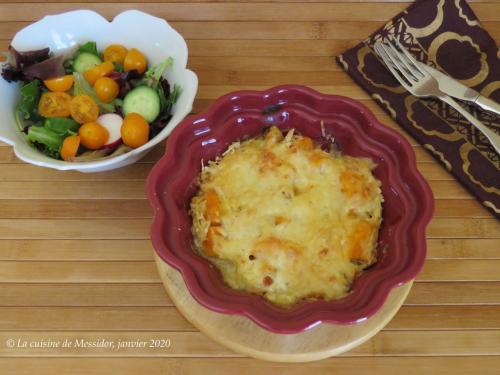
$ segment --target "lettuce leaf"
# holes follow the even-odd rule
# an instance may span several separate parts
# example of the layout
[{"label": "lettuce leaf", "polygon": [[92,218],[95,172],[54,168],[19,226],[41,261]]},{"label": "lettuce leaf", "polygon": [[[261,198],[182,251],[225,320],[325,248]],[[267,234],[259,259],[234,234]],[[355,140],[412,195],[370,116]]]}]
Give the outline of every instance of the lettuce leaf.
[{"label": "lettuce leaf", "polygon": [[20,96],[21,98],[16,107],[18,111],[22,112],[24,118],[28,119],[36,114],[38,104],[40,97],[41,92],[40,85],[41,85],[39,80],[34,80],[21,86],[20,91]]},{"label": "lettuce leaf", "polygon": [[82,53],[88,53],[101,57],[97,49],[96,42],[94,41],[89,41],[82,45],[81,45],[77,51],[77,54]]},{"label": "lettuce leaf", "polygon": [[157,90],[160,98],[160,114],[154,122],[150,124],[150,139],[155,136],[164,129],[172,117],[171,112],[172,107],[175,103],[181,93],[181,88],[179,85],[175,85],[171,93],[169,90],[169,82],[164,78],[162,78]]},{"label": "lettuce leaf", "polygon": [[64,60],[64,56],[60,55],[61,56],[55,56],[38,63],[34,64],[28,66],[23,69],[24,74],[27,80],[31,80],[37,78],[41,80],[44,80],[52,78],[59,77],[65,74],[65,69],[63,65]]},{"label": "lettuce leaf", "polygon": [[20,52],[10,45],[7,52],[5,54],[7,61],[3,66],[1,76],[8,82],[24,81],[28,79],[25,74],[25,69],[28,67],[44,61],[50,58],[49,48],[43,48],[43,49]]},{"label": "lettuce leaf", "polygon": [[119,85],[120,89],[119,93],[118,98],[125,98],[126,94],[138,85],[138,83],[142,82],[142,75],[136,70],[130,70],[132,71],[121,72],[117,71],[109,74],[108,77],[115,80]]},{"label": "lettuce leaf", "polygon": [[79,129],[79,126],[77,122],[70,118],[46,118],[43,124],[45,128],[60,134],[67,136],[77,134]]},{"label": "lettuce leaf", "polygon": [[60,159],[60,152],[65,138],[71,135],[74,135],[78,133],[79,125],[73,120],[69,118],[46,118],[42,126],[38,125],[31,126],[27,132],[27,139],[33,146],[45,154],[53,158]]},{"label": "lettuce leaf", "polygon": [[41,93],[41,84],[39,80],[34,80],[21,86],[20,91],[20,99],[14,110],[16,123],[21,132],[26,133],[30,126],[36,124],[40,124],[43,119],[38,112],[38,104]]},{"label": "lettuce leaf", "polygon": [[144,74],[141,84],[144,84],[156,90],[158,87],[161,79],[165,70],[172,67],[174,61],[172,57],[168,57],[167,59],[156,65],[148,69]]},{"label": "lettuce leaf", "polygon": [[56,132],[44,126],[31,126],[28,131],[28,140],[38,149],[42,152],[51,157],[58,159],[60,158],[60,150],[66,135]]},{"label": "lettuce leaf", "polygon": [[170,112],[172,108],[172,107],[176,102],[182,91],[181,87],[178,85],[174,85],[174,87],[167,99],[166,97],[165,109],[163,110]]}]

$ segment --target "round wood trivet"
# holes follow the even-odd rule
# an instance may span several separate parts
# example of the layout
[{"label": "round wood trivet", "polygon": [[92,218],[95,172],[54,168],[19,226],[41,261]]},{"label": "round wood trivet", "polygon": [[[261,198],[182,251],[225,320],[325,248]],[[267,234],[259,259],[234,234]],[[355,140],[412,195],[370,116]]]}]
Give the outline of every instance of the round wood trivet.
[{"label": "round wood trivet", "polygon": [[207,309],[194,300],[187,288],[180,273],[162,260],[155,254],[156,263],[163,283],[169,296],[183,316],[199,330],[218,343],[239,353],[263,360],[282,362],[304,362],[322,359],[345,352],[366,341],[383,328],[397,312],[411,289],[412,282],[406,284],[393,290],[383,306],[376,314],[366,321],[358,324],[346,325],[321,324],[304,332],[297,334],[278,334],[267,331],[254,323],[246,317],[218,313]]}]

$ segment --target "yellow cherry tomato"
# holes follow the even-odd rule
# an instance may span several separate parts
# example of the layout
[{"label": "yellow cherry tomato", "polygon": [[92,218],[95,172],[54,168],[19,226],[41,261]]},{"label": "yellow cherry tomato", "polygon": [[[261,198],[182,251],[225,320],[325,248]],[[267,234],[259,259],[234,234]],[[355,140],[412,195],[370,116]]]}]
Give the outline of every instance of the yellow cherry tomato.
[{"label": "yellow cherry tomato", "polygon": [[125,71],[136,70],[141,74],[145,72],[147,64],[147,61],[145,57],[139,50],[133,48],[128,51],[125,57],[123,65]]},{"label": "yellow cherry tomato", "polygon": [[148,142],[149,138],[149,126],[146,120],[140,115],[136,113],[129,113],[124,119],[120,130],[122,139],[125,145],[130,147],[135,148],[139,147]]},{"label": "yellow cherry tomato", "polygon": [[72,86],[74,81],[74,79],[73,75],[65,75],[60,77],[49,79],[43,81],[46,86],[50,91],[57,92],[65,92],[69,90]]},{"label": "yellow cherry tomato", "polygon": [[70,112],[73,119],[77,122],[81,124],[94,121],[98,118],[99,114],[99,109],[95,101],[90,96],[86,95],[76,95],[71,101],[70,108]]},{"label": "yellow cherry tomato", "polygon": [[120,87],[116,81],[108,77],[102,77],[97,79],[94,85],[94,89],[98,98],[105,103],[109,103],[115,99],[118,95]]},{"label": "yellow cherry tomato", "polygon": [[38,108],[39,113],[43,116],[48,118],[53,117],[68,117],[70,114],[70,105],[72,98],[68,93],[64,92],[47,92],[43,93],[39,101]]},{"label": "yellow cherry tomato", "polygon": [[105,61],[110,61],[113,63],[123,64],[124,61],[128,51],[127,48],[122,45],[118,44],[112,44],[108,46],[107,46],[103,53],[103,56]]},{"label": "yellow cherry tomato", "polygon": [[67,161],[76,156],[80,145],[80,137],[76,135],[72,135],[65,138],[60,152],[62,159]]},{"label": "yellow cherry tomato", "polygon": [[102,148],[106,143],[109,137],[109,134],[106,128],[99,124],[95,122],[89,122],[82,125],[79,129],[79,134],[82,145],[89,149],[94,150]]},{"label": "yellow cherry tomato", "polygon": [[98,78],[102,77],[110,73],[114,70],[114,64],[110,61],[106,61],[102,63],[97,65],[96,65],[83,73],[84,78],[92,85],[94,85],[94,84]]}]

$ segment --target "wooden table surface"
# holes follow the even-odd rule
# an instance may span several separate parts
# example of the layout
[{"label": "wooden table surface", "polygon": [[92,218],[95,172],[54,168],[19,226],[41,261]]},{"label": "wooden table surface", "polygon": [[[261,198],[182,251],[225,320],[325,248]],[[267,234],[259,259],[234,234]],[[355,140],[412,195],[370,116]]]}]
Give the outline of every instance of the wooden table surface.
[{"label": "wooden table surface", "polygon": [[[55,171],[25,164],[16,159],[10,147],[0,143],[0,374],[224,374],[274,374],[284,369],[289,375],[315,371],[338,375],[355,373],[382,374],[500,374],[500,224],[411,138],[420,169],[429,181],[436,198],[436,213],[428,229],[428,259],[405,304],[388,326],[367,343],[339,357],[308,364],[275,364],[242,357],[216,344],[195,330],[177,311],[165,293],[154,264],[149,235],[151,214],[144,192],[145,178],[164,150],[160,146],[136,165],[102,174],[85,174]],[[110,3],[78,3],[59,1],[44,3],[0,1],[0,50],[4,50],[16,31],[46,14],[84,7],[97,10],[109,18],[126,9],[137,8],[169,20],[186,38],[190,49],[189,66],[199,75],[200,85],[194,112],[202,111],[217,97],[229,91],[244,88],[262,88],[285,83],[305,84],[324,92],[350,96],[362,101],[373,110],[381,121],[394,128],[399,128],[335,63],[333,57],[366,36],[410,4],[395,1],[269,2],[236,3],[226,2],[129,3],[117,0]],[[171,345],[167,348],[43,348],[43,342],[75,342],[82,339],[111,341],[126,340],[164,340]],[[500,42],[500,3],[496,1],[475,1],[471,6],[495,39]],[[9,339],[15,340],[15,348],[7,348]]]}]

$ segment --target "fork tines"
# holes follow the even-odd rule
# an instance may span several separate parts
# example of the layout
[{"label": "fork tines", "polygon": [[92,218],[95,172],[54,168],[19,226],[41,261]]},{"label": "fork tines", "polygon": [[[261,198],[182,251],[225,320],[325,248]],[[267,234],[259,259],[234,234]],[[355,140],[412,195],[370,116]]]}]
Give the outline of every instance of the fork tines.
[{"label": "fork tines", "polygon": [[387,67],[395,77],[406,89],[410,91],[409,87],[413,86],[413,83],[424,77],[425,73],[418,67],[416,61],[402,45],[395,38],[391,38],[391,41],[383,42],[378,41],[374,45],[375,51],[384,62]]}]

